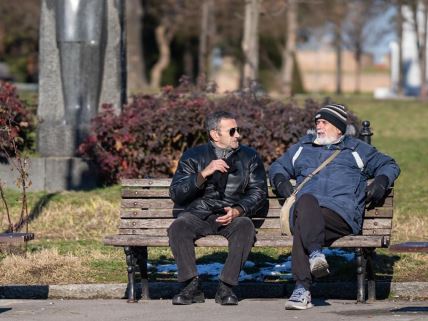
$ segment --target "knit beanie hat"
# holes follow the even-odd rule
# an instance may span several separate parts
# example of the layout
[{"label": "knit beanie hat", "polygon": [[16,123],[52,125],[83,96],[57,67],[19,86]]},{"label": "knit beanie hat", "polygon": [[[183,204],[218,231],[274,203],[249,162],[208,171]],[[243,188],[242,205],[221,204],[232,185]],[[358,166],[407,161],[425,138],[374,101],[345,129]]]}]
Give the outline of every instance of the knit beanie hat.
[{"label": "knit beanie hat", "polygon": [[342,132],[343,135],[346,131],[347,125],[347,113],[344,106],[339,104],[328,104],[323,107],[316,113],[315,118],[315,122],[319,119],[323,119],[328,121]]}]

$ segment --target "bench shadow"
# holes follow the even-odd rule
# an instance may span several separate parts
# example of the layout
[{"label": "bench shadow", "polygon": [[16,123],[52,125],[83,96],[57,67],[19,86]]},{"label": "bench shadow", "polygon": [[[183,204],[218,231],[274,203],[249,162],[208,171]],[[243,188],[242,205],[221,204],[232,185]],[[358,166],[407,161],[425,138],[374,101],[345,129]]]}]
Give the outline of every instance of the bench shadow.
[{"label": "bench shadow", "polygon": [[399,313],[417,313],[421,312],[424,314],[428,314],[428,306],[411,306],[409,307],[405,307],[397,309],[390,310],[390,312]]},{"label": "bench shadow", "polygon": [[49,285],[7,285],[3,286],[0,286],[0,291],[2,299],[3,298],[18,299],[48,299],[49,295]]},{"label": "bench shadow", "polygon": [[36,203],[31,210],[28,216],[27,220],[24,220],[19,223],[16,230],[20,230],[23,226],[24,227],[27,222],[29,223],[39,217],[43,210],[55,195],[59,194],[57,193],[50,193],[41,197]]},{"label": "bench shadow", "polygon": [[0,314],[8,311],[12,310],[12,308],[0,308]]}]

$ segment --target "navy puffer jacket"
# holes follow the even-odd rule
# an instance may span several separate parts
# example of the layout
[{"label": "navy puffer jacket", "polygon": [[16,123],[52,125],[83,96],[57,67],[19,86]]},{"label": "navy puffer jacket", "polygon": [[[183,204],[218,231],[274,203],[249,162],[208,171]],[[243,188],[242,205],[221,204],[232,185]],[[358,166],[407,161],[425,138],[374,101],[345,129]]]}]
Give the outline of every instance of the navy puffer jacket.
[{"label": "navy puffer jacket", "polygon": [[[311,194],[316,197],[321,207],[326,207],[336,212],[349,224],[354,234],[358,234],[361,228],[365,205],[365,192],[368,179],[381,175],[387,176],[391,186],[400,173],[399,165],[392,158],[378,151],[372,146],[356,138],[347,135],[340,143],[328,146],[314,145],[315,135],[310,134],[305,136],[296,144],[292,146],[278,159],[270,166],[269,175],[271,183],[275,174],[282,174],[288,179],[296,179],[296,185],[300,183],[337,149],[342,150],[335,159],[309,181],[304,186],[298,194],[297,198],[306,193]],[[290,225],[293,226],[292,218],[290,214]]]}]

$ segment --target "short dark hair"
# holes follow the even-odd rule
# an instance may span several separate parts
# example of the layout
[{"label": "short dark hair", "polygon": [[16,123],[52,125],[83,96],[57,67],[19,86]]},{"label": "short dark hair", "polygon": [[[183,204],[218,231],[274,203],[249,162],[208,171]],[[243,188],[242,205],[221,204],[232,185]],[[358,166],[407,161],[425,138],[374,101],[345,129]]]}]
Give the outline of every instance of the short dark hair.
[{"label": "short dark hair", "polygon": [[229,112],[225,111],[217,111],[210,114],[206,117],[205,124],[205,128],[208,134],[208,137],[210,137],[210,131],[213,130],[218,129],[219,122],[223,119],[236,119],[235,115]]}]

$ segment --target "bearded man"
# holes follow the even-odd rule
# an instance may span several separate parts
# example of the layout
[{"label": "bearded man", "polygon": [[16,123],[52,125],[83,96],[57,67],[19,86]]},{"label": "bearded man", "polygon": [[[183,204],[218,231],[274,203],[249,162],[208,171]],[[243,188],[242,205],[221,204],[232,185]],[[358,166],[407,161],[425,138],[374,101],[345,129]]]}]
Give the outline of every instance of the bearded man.
[{"label": "bearded man", "polygon": [[[321,250],[323,246],[328,246],[340,237],[351,234],[359,234],[361,229],[365,204],[369,202],[371,207],[379,203],[400,173],[399,167],[392,158],[379,152],[372,146],[358,139],[345,134],[347,126],[347,113],[344,105],[328,104],[319,110],[315,115],[316,135],[308,134],[297,143],[289,148],[286,153],[272,164],[269,173],[270,182],[278,196],[286,198],[292,194],[294,188],[288,180],[295,179],[297,186],[336,151],[340,151],[330,163],[308,181],[296,195],[296,202],[290,216],[290,224],[293,234],[292,261],[292,272],[297,285],[286,304],[286,309],[305,309],[312,308],[310,288],[313,277],[318,278],[329,274],[329,265]],[[366,181],[374,177],[373,181],[368,187]]]}]

